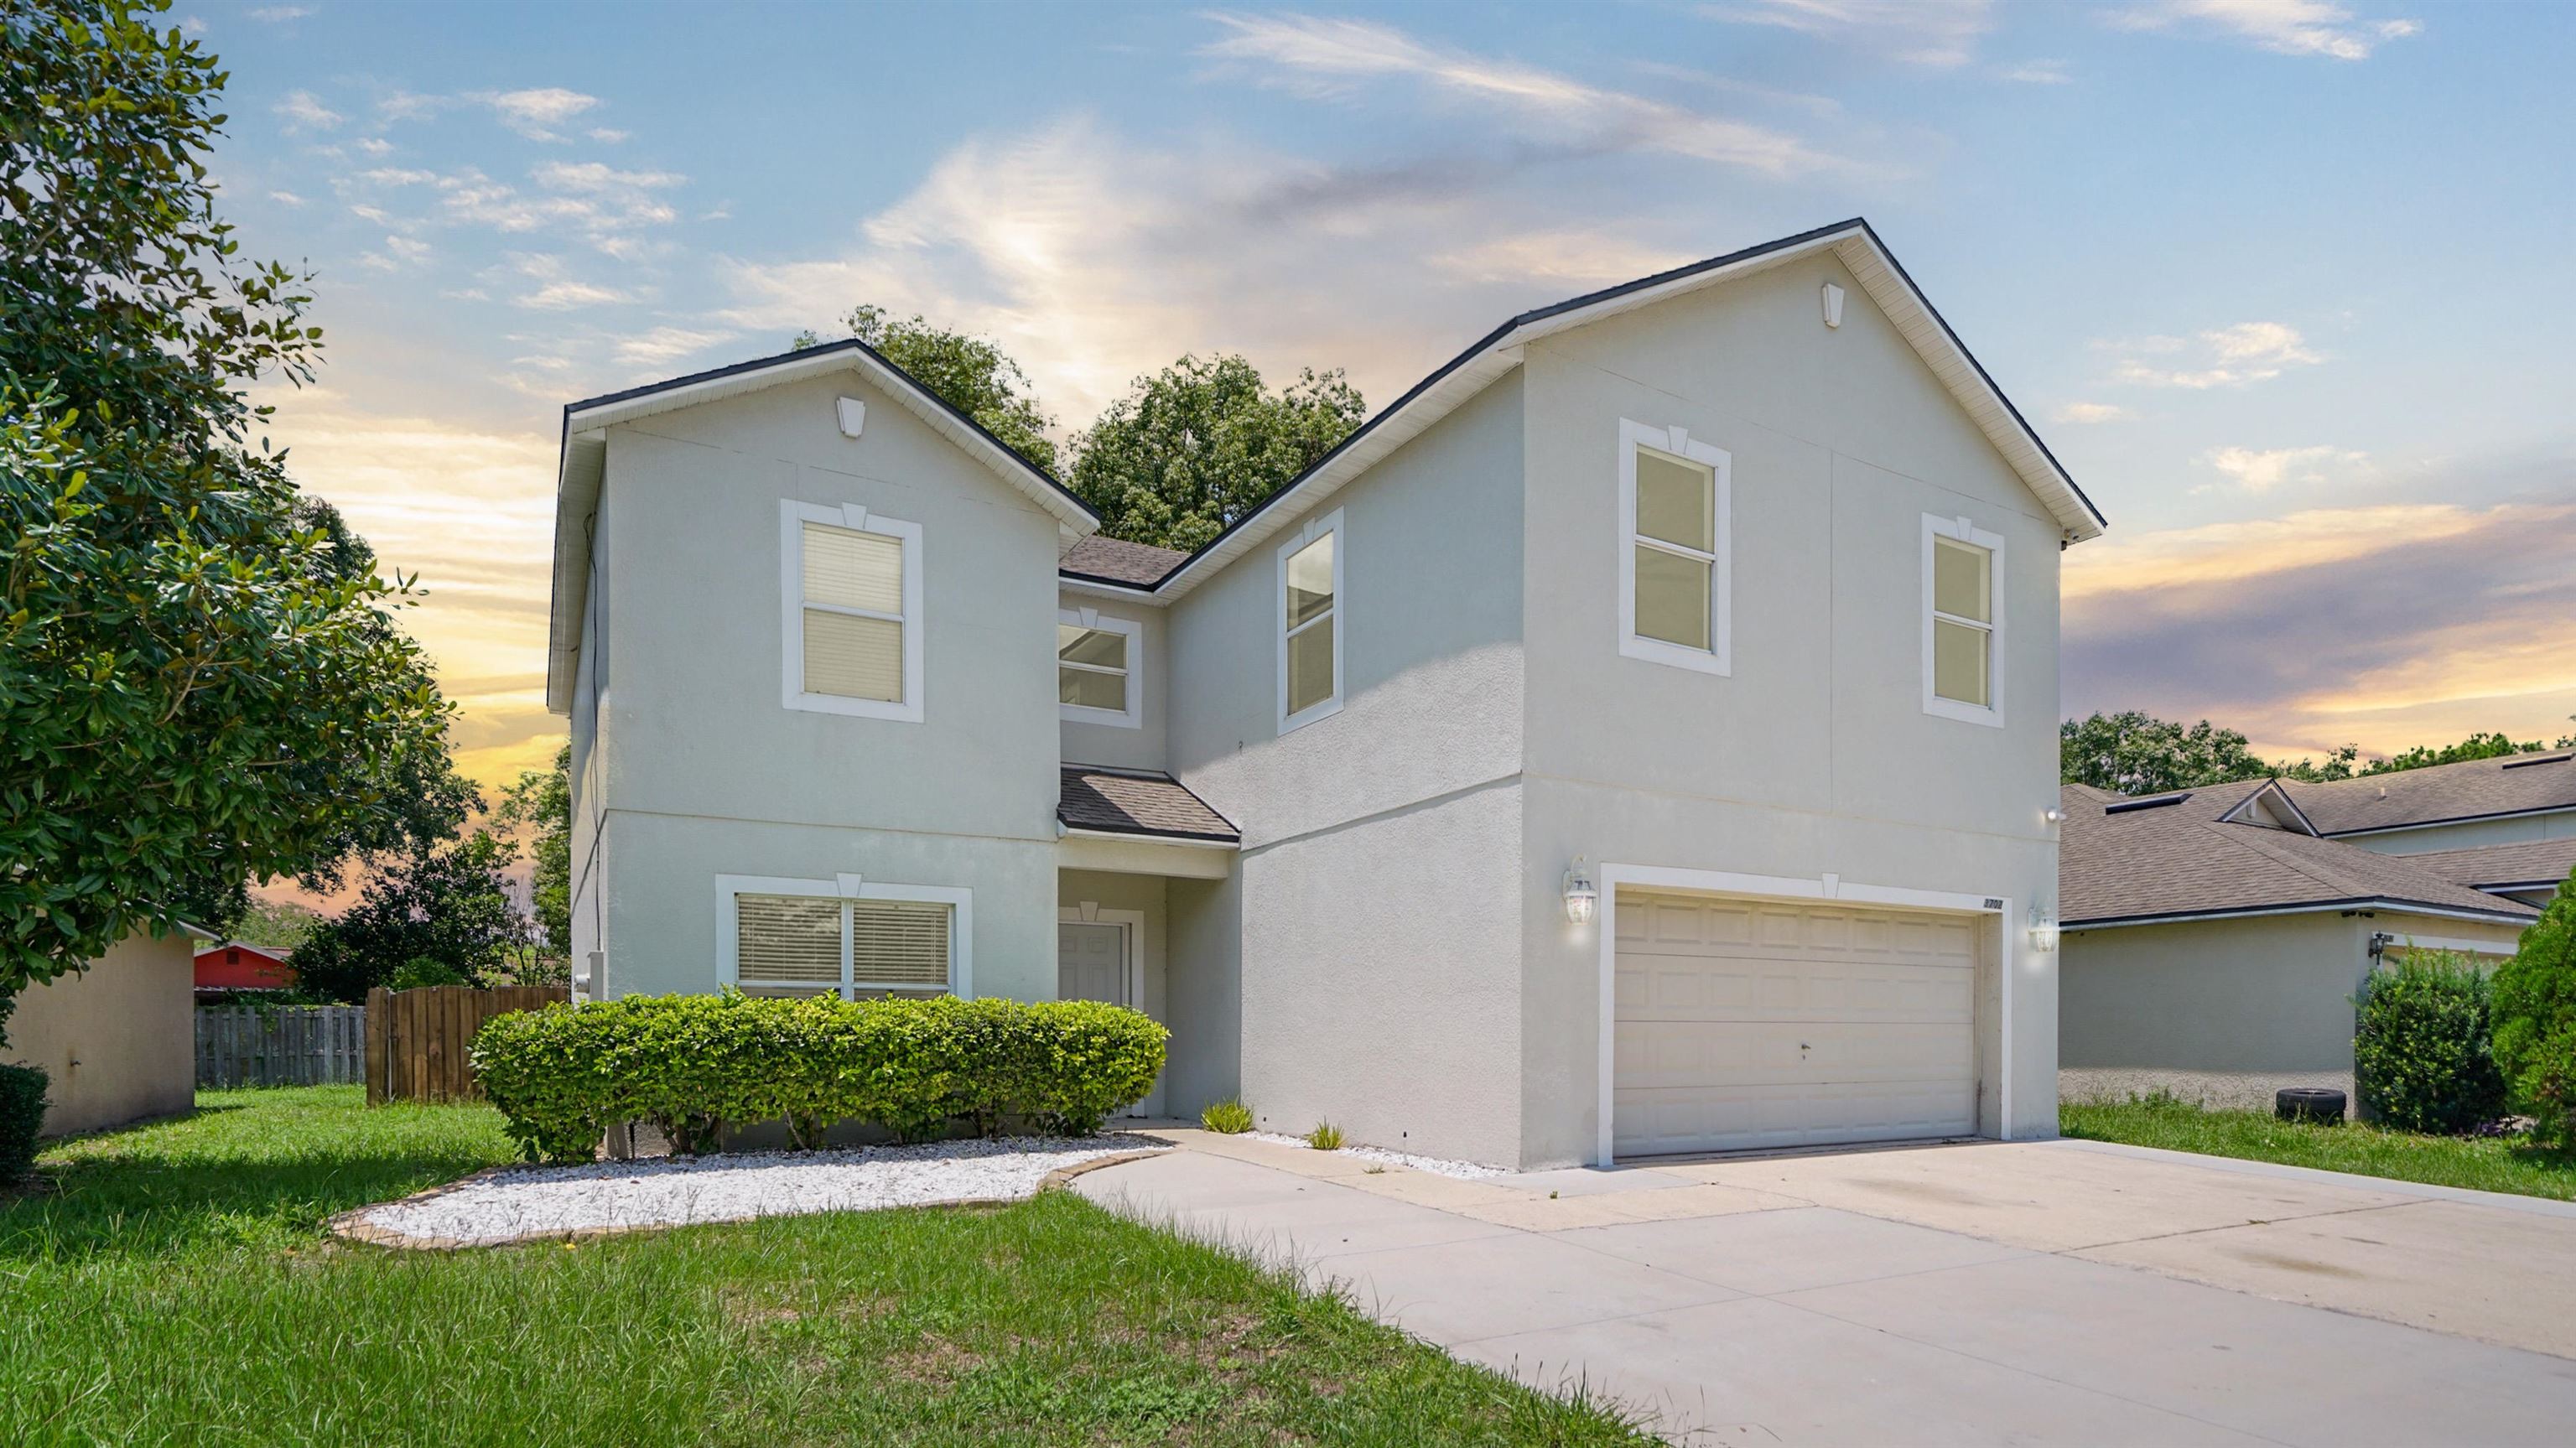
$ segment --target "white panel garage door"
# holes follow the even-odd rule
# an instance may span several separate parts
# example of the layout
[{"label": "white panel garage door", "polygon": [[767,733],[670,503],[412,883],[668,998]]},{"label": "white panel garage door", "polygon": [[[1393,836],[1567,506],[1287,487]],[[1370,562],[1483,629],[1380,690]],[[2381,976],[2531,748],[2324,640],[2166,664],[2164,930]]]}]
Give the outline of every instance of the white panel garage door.
[{"label": "white panel garage door", "polygon": [[1976,1120],[1975,1008],[1983,917],[1622,891],[1616,913],[1614,1154],[1632,1156],[1971,1134]]}]

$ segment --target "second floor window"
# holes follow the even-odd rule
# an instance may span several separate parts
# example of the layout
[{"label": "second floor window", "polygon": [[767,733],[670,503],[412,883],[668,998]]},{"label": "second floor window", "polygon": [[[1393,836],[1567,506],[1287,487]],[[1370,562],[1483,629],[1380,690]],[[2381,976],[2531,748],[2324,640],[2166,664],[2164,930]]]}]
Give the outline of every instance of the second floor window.
[{"label": "second floor window", "polygon": [[1966,518],[1948,519],[1924,517],[1924,587],[1923,634],[1924,704],[1927,713],[1979,723],[1999,724],[2003,622],[1997,583],[2003,548],[2002,537],[1976,528]]},{"label": "second floor window", "polygon": [[1337,711],[1342,703],[1342,595],[1341,511],[1336,511],[1311,523],[1279,550],[1280,627],[1279,716],[1283,732]]},{"label": "second floor window", "polygon": [[1729,672],[1729,607],[1730,461],[1728,453],[1689,437],[1684,429],[1649,426],[1622,420],[1620,446],[1622,541],[1622,654],[1720,675]]},{"label": "second floor window", "polygon": [[1141,722],[1138,625],[1134,621],[1104,617],[1092,609],[1060,611],[1057,638],[1060,714],[1067,720],[1135,727]]},{"label": "second floor window", "polygon": [[922,718],[920,527],[875,516],[860,507],[782,503],[784,702],[792,708],[915,721]]}]

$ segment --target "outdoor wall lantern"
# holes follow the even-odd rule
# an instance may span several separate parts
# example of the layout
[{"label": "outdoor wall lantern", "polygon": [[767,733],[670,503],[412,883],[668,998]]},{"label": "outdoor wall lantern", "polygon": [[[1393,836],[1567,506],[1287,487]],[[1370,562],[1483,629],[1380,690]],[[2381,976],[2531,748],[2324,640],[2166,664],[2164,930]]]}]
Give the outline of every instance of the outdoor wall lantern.
[{"label": "outdoor wall lantern", "polygon": [[2052,952],[2058,948],[2060,932],[2058,923],[2052,912],[2034,903],[2029,913],[2030,939],[2034,949],[2043,953]]},{"label": "outdoor wall lantern", "polygon": [[1598,889],[1584,866],[1583,856],[1577,856],[1566,872],[1563,881],[1563,894],[1567,919],[1577,925],[1588,924],[1593,920],[1598,900]]},{"label": "outdoor wall lantern", "polygon": [[2045,824],[2053,826],[2063,823],[2066,817],[2062,809],[2055,807],[2049,807],[2043,811],[2043,820]]}]

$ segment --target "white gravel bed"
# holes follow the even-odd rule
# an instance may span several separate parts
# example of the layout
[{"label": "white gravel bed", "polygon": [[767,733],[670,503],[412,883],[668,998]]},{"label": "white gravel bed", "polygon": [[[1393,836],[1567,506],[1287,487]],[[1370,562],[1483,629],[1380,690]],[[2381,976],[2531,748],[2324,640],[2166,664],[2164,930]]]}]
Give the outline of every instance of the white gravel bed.
[{"label": "white gravel bed", "polygon": [[1010,1138],[797,1153],[768,1152],[507,1170],[426,1198],[389,1203],[363,1213],[366,1224],[403,1236],[487,1245],[587,1230],[725,1222],[767,1217],[1028,1197],[1050,1171],[1106,1156],[1169,1149],[1169,1142],[1145,1136],[1113,1134],[1090,1138]]},{"label": "white gravel bed", "polygon": [[[1346,1146],[1339,1149],[1339,1154],[1390,1165],[1400,1166],[1461,1180],[1483,1180],[1508,1174],[1505,1169],[1472,1162],[1455,1161],[1411,1154],[1369,1146]],[[1255,1131],[1242,1134],[1252,1139],[1286,1146],[1313,1150],[1302,1137],[1270,1132]]]}]

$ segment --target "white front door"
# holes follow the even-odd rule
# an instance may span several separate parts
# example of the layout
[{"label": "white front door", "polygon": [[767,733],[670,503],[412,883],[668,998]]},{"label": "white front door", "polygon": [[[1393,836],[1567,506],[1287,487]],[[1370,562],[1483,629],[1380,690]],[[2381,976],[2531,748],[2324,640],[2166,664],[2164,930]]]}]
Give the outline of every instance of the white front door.
[{"label": "white front door", "polygon": [[1627,1156],[1974,1134],[1979,1104],[1975,1022],[1983,921],[1977,916],[1709,896],[1622,893],[1617,901],[1613,1107],[1614,1155]]},{"label": "white front door", "polygon": [[1123,1006],[1130,1005],[1127,925],[1114,923],[1066,922],[1059,924],[1059,999],[1099,1000]]}]

